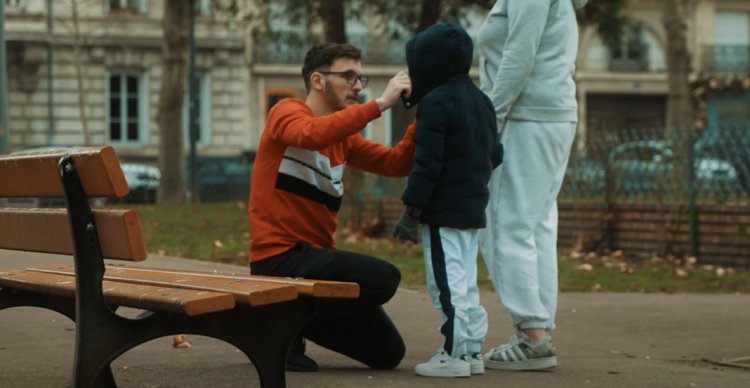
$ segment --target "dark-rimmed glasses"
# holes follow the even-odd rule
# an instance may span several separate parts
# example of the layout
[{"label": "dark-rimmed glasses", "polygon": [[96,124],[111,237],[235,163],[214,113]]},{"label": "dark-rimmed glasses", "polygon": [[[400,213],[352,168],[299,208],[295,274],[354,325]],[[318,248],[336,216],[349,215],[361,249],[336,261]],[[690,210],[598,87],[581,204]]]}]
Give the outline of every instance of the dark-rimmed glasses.
[{"label": "dark-rimmed glasses", "polygon": [[347,70],[345,71],[316,71],[319,73],[326,75],[339,75],[343,76],[348,84],[354,86],[358,80],[364,89],[369,83],[369,77],[361,75],[352,70]]}]

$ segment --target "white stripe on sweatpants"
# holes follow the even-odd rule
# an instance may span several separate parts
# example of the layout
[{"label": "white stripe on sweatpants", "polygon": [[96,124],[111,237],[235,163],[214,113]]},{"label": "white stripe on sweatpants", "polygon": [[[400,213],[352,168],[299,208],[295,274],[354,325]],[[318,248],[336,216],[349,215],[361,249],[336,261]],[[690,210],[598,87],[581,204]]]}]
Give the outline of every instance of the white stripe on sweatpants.
[{"label": "white stripe on sweatpants", "polygon": [[576,122],[536,122],[508,120],[499,135],[505,149],[503,164],[494,171],[489,184],[490,200],[486,210],[487,227],[480,232],[481,250],[498,296],[511,317],[514,326],[521,328],[540,328],[550,330],[554,329],[558,289],[557,256],[557,234],[558,216],[556,199],[562,184],[571,146],[575,135]]},{"label": "white stripe on sweatpants", "polygon": [[478,229],[463,229],[443,228],[426,225],[422,231],[427,287],[435,308],[441,312],[443,321],[440,330],[446,338],[444,349],[454,358],[466,354],[481,353],[481,347],[487,332],[487,313],[481,305],[477,283]]}]

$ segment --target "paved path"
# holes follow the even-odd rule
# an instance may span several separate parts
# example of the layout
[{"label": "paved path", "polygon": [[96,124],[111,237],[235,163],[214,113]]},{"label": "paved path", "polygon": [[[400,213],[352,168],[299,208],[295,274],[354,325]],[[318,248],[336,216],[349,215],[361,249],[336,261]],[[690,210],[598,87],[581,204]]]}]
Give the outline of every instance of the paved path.
[{"label": "paved path", "polygon": [[[512,372],[488,371],[485,375],[462,379],[421,378],[413,374],[414,365],[431,357],[441,342],[437,329],[439,318],[423,288],[400,290],[386,308],[402,332],[407,345],[407,354],[400,366],[394,371],[372,371],[344,357],[313,345],[309,345],[309,354],[319,362],[322,370],[316,373],[287,373],[288,387],[505,387],[655,387],[715,387],[738,388],[750,387],[750,370],[719,366],[706,361],[750,355],[750,295],[563,293],[560,299],[559,326],[555,334],[560,364],[554,371],[536,372]],[[112,364],[119,387],[257,387],[257,376],[245,357],[230,345],[207,337],[189,336],[193,346],[188,349],[173,349],[170,338],[155,340],[129,351]],[[73,355],[74,325],[65,317],[45,310],[32,308],[15,308],[0,311],[0,387],[67,387]],[[490,330],[486,348],[496,346],[512,334],[508,321],[493,293],[482,294],[482,301],[490,315]],[[142,264],[159,267],[244,272],[244,268],[165,257],[153,256]],[[70,261],[64,257],[28,254],[0,250],[0,266],[10,268],[39,263]]]}]

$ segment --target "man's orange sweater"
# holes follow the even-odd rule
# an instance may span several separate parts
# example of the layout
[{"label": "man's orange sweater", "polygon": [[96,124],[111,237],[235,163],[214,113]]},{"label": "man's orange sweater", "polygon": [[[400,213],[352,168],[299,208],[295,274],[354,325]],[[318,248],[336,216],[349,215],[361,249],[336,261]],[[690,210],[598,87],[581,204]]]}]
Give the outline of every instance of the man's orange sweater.
[{"label": "man's orange sweater", "polygon": [[249,209],[251,237],[250,244],[250,262],[259,261],[286,251],[301,241],[318,248],[334,248],[333,234],[338,224],[338,214],[344,190],[342,179],[345,165],[381,175],[396,177],[408,175],[411,171],[414,152],[413,123],[409,128],[401,142],[392,148],[364,139],[359,132],[372,120],[381,115],[376,101],[353,105],[329,115],[315,117],[310,107],[300,100],[284,99],[276,104],[269,113],[266,126],[262,135],[254,164]]}]

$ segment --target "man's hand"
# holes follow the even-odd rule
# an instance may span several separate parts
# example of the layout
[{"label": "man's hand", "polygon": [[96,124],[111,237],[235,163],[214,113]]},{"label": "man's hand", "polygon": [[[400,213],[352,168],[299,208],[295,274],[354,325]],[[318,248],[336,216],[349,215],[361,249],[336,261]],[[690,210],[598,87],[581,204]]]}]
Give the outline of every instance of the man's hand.
[{"label": "man's hand", "polygon": [[378,104],[381,112],[390,108],[398,102],[402,94],[406,97],[410,96],[411,92],[411,81],[408,73],[404,71],[399,71],[394,77],[390,79],[383,93],[376,101]]},{"label": "man's hand", "polygon": [[419,243],[419,217],[421,213],[421,210],[413,207],[407,207],[394,227],[393,237],[402,240],[407,240],[417,244]]}]

